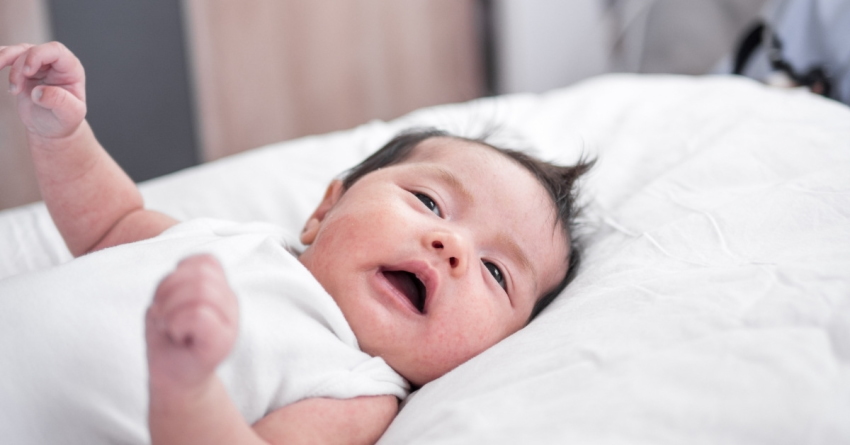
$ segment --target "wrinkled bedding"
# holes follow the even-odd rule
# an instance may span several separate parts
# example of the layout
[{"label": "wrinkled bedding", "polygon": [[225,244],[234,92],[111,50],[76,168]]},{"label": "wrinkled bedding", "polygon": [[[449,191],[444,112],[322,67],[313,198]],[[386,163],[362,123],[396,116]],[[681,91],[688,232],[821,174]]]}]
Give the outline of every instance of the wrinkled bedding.
[{"label": "wrinkled bedding", "polygon": [[[391,122],[373,122],[354,129],[272,145],[147,182],[141,186],[148,205],[181,218],[205,216],[243,221],[263,220],[298,229],[321,196],[328,181],[369,154],[399,130],[413,126],[436,126],[469,136],[492,130],[494,142],[530,150],[545,158],[571,163],[583,155],[599,158],[596,167],[582,183],[584,263],[576,279],[556,302],[523,330],[410,396],[380,443],[472,443],[715,444],[850,444],[850,108],[798,90],[774,90],[743,78],[610,75],[540,95],[513,95],[421,110]],[[71,258],[41,203],[0,212],[0,277],[48,267]]]}]

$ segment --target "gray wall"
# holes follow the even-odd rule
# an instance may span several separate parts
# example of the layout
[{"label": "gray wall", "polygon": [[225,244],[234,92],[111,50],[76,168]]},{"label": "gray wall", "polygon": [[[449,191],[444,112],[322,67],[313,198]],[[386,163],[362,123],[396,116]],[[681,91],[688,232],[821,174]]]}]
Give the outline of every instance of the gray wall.
[{"label": "gray wall", "polygon": [[114,0],[49,0],[49,13],[53,28],[53,38],[66,44],[81,60],[86,70],[87,84],[88,119],[101,143],[134,180],[141,181],[196,164],[197,158],[187,66],[179,0],[118,1]]}]

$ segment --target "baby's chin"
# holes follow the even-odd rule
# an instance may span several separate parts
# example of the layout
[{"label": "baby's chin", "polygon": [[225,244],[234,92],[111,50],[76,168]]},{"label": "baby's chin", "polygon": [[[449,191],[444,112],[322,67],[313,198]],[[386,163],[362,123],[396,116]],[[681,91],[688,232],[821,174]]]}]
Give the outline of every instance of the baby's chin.
[{"label": "baby's chin", "polygon": [[420,388],[426,384],[431,382],[446,374],[444,373],[437,375],[420,376],[415,373],[408,376],[403,373],[399,372],[399,374],[407,380],[411,386],[411,390],[416,390]]},{"label": "baby's chin", "polygon": [[451,347],[446,348],[445,345],[422,345],[406,348],[394,348],[390,351],[383,349],[380,344],[367,344],[360,342],[363,352],[375,357],[380,357],[396,372],[408,381],[413,387],[417,388],[440,378],[464,363],[474,358],[489,348],[480,344],[476,349],[466,349],[462,351],[458,351]]},{"label": "baby's chin", "polygon": [[393,369],[410,383],[413,389],[417,389],[443,376],[460,364],[444,364],[440,367],[435,364],[428,364],[394,363],[386,358],[382,357],[387,363]]}]

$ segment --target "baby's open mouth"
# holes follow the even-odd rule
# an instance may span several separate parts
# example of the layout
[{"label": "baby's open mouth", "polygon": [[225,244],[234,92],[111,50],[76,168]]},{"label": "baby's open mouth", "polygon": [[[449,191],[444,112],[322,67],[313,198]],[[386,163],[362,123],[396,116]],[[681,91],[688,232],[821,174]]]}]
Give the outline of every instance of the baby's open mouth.
[{"label": "baby's open mouth", "polygon": [[421,280],[417,278],[415,274],[401,270],[395,271],[386,270],[382,272],[391,285],[401,292],[412,304],[420,313],[424,313],[424,308],[426,297],[426,289]]}]

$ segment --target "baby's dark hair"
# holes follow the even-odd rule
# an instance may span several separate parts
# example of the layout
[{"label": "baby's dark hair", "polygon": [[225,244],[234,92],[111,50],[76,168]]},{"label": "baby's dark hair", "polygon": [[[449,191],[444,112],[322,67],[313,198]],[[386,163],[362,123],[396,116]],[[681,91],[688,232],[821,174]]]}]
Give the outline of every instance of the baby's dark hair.
[{"label": "baby's dark hair", "polygon": [[536,158],[520,151],[495,146],[485,141],[486,137],[478,138],[459,137],[438,129],[427,128],[407,130],[397,135],[376,152],[348,171],[343,179],[343,187],[346,191],[356,182],[369,173],[404,161],[418,144],[428,139],[440,137],[473,142],[490,148],[502,154],[525,168],[541,183],[548,193],[555,207],[557,215],[569,245],[568,268],[559,283],[539,298],[532,310],[529,321],[533,319],[557,297],[575,276],[580,262],[580,247],[575,235],[576,217],[579,210],[577,203],[577,179],[589,170],[595,161],[588,161],[581,159],[573,166],[560,166]]}]

